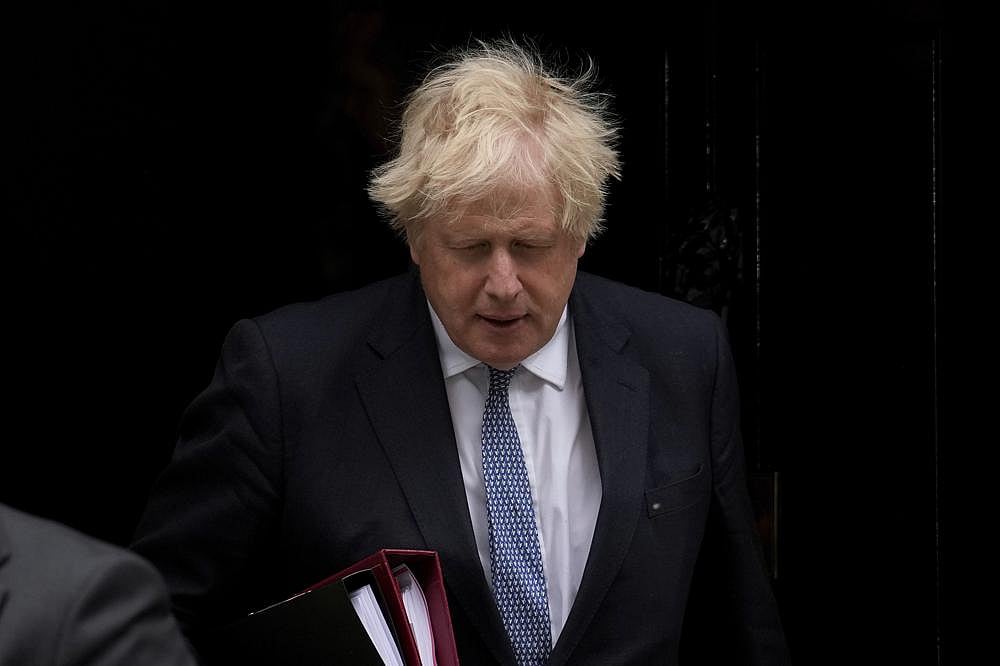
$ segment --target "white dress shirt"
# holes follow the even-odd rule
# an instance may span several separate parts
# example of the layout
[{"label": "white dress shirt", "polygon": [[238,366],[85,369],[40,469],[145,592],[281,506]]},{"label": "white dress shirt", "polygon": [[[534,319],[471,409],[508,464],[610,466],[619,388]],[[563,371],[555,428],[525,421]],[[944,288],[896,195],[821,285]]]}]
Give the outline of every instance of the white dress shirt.
[{"label": "white dress shirt", "polygon": [[[602,487],[576,350],[572,321],[565,308],[555,332],[547,344],[524,361],[512,380],[509,391],[510,406],[524,454],[530,484],[546,580],[553,644],[557,641],[571,609],[586,565],[602,495]],[[487,367],[454,345],[438,316],[429,305],[437,341],[475,538],[487,582],[492,586],[487,513],[482,464],[482,421],[489,380]]]}]

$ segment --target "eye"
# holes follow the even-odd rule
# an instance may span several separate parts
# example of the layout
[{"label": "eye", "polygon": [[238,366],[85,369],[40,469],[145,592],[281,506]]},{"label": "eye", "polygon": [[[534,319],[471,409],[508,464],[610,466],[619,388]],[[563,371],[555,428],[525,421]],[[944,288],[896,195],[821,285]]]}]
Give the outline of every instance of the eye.
[{"label": "eye", "polygon": [[450,248],[457,251],[464,252],[473,252],[485,249],[489,246],[485,241],[471,241],[469,242],[463,242],[452,244]]},{"label": "eye", "polygon": [[550,244],[543,241],[523,240],[513,242],[513,248],[528,251],[539,251],[544,250],[550,247]]}]

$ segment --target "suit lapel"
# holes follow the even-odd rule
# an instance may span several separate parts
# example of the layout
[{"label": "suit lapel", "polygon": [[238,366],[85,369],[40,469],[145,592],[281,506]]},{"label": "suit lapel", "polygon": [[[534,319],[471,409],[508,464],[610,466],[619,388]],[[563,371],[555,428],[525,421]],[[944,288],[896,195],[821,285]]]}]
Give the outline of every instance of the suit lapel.
[{"label": "suit lapel", "polygon": [[564,663],[584,634],[617,574],[628,551],[642,504],[649,421],[649,374],[647,370],[622,354],[631,333],[624,325],[607,317],[586,298],[586,286],[579,278],[570,302],[586,400],[595,443],[602,484],[602,499],[590,552],[579,590],[566,624],[552,653],[551,664]]},{"label": "suit lapel", "polygon": [[355,379],[368,416],[409,504],[415,521],[428,547],[438,551],[447,585],[498,660],[510,659],[509,647],[478,557],[436,343],[426,303],[415,274],[409,288],[392,297],[385,307],[386,315],[384,325],[370,337],[369,345],[374,353],[362,361]]}]

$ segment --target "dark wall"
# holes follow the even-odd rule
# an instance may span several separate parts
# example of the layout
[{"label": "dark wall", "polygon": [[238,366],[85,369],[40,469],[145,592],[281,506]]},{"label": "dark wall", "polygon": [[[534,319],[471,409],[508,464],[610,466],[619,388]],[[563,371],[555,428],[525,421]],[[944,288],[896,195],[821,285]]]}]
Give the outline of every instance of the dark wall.
[{"label": "dark wall", "polygon": [[933,90],[939,36],[923,17],[873,11],[860,18],[801,14],[795,33],[776,39],[767,28],[765,137],[763,194],[762,281],[761,420],[785,473],[781,594],[789,606],[813,611],[787,614],[788,631],[795,641],[817,651],[817,662],[840,663],[862,653],[866,663],[933,663],[936,655],[936,473],[934,232],[935,150]]},{"label": "dark wall", "polygon": [[623,180],[612,189],[606,234],[587,251],[585,269],[693,301],[726,314],[745,392],[744,427],[751,471],[779,475],[776,587],[797,663],[932,663],[951,646],[939,618],[940,510],[939,321],[953,304],[937,282],[955,251],[938,243],[957,237],[947,198],[948,69],[941,55],[958,49],[938,2],[875,3],[860,9],[830,4],[805,10],[768,3],[687,3],[599,17],[535,8],[519,18],[483,11],[460,14],[314,3],[295,9],[251,3],[233,7],[147,2],[133,8],[38,8],[7,22],[6,106],[14,112],[2,131],[13,281],[4,317],[13,336],[8,375],[16,390],[7,404],[14,428],[0,464],[0,499],[113,541],[126,544],[151,483],[168,458],[181,410],[209,380],[223,334],[237,318],[366,283],[406,267],[406,250],[378,219],[363,192],[367,172],[387,156],[396,106],[434,51],[507,31],[535,36],[543,46],[562,46],[569,61],[585,50],[595,57],[622,122]]}]

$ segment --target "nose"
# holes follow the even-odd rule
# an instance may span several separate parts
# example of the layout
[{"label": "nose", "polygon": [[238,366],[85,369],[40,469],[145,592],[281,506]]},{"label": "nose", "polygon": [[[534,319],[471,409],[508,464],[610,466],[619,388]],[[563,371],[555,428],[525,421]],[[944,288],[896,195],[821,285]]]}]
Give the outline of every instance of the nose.
[{"label": "nose", "polygon": [[486,279],[485,290],[489,297],[500,300],[510,300],[516,297],[522,289],[518,274],[518,267],[510,253],[504,248],[498,248],[491,255]]}]

